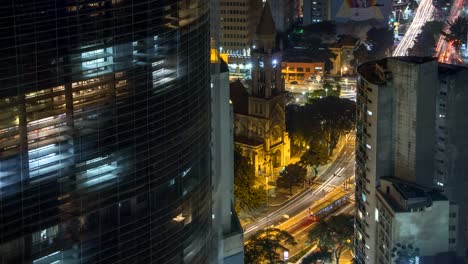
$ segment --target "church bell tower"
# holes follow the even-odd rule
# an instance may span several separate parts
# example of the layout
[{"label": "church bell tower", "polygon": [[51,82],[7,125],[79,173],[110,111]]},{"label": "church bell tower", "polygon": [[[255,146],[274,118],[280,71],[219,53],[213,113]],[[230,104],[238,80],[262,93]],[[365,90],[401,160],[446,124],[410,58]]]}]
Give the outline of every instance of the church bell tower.
[{"label": "church bell tower", "polygon": [[266,2],[264,6],[260,20],[256,30],[253,51],[251,56],[252,60],[252,86],[251,95],[267,99],[277,94],[284,93],[284,87],[281,75],[281,50],[277,46],[276,30],[275,25],[268,2]]}]

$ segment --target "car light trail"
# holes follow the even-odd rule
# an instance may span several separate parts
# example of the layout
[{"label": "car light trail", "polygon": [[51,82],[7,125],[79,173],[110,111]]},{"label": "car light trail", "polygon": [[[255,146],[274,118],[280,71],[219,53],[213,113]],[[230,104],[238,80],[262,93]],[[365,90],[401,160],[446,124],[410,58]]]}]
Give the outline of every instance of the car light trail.
[{"label": "car light trail", "polygon": [[394,51],[392,56],[406,56],[409,48],[411,48],[414,44],[415,40],[417,36],[420,32],[422,27],[426,22],[431,21],[434,14],[435,9],[432,4],[432,0],[421,0],[421,1],[418,7],[413,21],[405,34],[403,38]]},{"label": "car light trail", "polygon": [[[438,61],[443,63],[460,62],[460,57],[457,52],[453,52],[454,47],[452,43],[446,41],[445,36],[441,35],[437,44],[436,48],[436,52],[438,59]],[[460,13],[464,6],[464,0],[454,0],[449,17],[448,19],[449,23],[453,23]],[[444,26],[444,31],[448,31],[448,26]]]},{"label": "car light trail", "polygon": [[[317,189],[307,191],[296,196],[290,200],[283,206],[263,217],[245,227],[244,232],[244,238],[248,238],[250,233],[258,230],[274,223],[278,223],[282,219],[285,214],[292,216],[294,211],[301,207],[306,209],[317,198],[316,195],[326,187],[330,186],[334,187],[338,185],[332,184],[344,178],[338,176],[334,176],[333,172],[341,174],[354,168],[354,155],[343,155],[347,151],[343,150],[340,155],[342,157],[338,162],[338,159],[330,166],[325,174],[329,176],[325,180]],[[342,164],[347,164],[343,167],[339,166]]]}]

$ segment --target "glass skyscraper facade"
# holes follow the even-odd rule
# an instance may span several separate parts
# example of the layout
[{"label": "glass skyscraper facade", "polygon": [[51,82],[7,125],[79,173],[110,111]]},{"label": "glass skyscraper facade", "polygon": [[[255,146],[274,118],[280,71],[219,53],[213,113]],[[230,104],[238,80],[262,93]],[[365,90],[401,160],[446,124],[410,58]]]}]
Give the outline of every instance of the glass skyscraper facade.
[{"label": "glass skyscraper facade", "polygon": [[209,0],[6,0],[0,8],[0,263],[66,264],[83,263],[209,263],[211,253],[210,113],[209,26]]}]

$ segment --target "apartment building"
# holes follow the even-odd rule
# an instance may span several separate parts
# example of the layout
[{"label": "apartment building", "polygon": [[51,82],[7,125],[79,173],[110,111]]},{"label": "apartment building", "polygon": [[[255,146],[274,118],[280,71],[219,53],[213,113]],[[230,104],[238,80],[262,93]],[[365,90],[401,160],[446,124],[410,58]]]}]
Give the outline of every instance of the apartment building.
[{"label": "apartment building", "polygon": [[[468,82],[468,68],[439,64],[431,58],[403,57],[389,58],[363,64],[358,69],[357,120],[356,171],[356,256],[359,263],[382,263],[378,257],[379,245],[377,237],[378,217],[375,213],[379,206],[379,194],[383,202],[385,197],[380,195],[384,177],[388,177],[429,190],[437,189],[454,205],[458,206],[460,212],[456,220],[456,236],[449,239],[449,250],[460,256],[464,255],[467,228],[466,219],[467,198],[464,191],[467,186],[466,173],[468,169],[467,140],[465,136],[468,131],[468,122],[462,113],[468,102],[468,96],[463,84]],[[441,252],[426,252],[435,256]],[[405,224],[413,224],[409,219]],[[432,207],[427,204],[426,209]]]},{"label": "apartment building", "polygon": [[253,40],[255,32],[262,10],[262,0],[221,0],[219,4],[221,21],[220,20],[219,48],[221,52],[228,54],[231,65],[237,65],[241,64],[245,68],[249,60],[251,52],[253,48]]}]

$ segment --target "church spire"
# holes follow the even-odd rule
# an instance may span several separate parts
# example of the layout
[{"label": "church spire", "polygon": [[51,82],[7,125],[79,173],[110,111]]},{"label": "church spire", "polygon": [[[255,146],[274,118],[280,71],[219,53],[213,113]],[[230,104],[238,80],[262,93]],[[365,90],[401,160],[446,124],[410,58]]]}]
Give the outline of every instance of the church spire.
[{"label": "church spire", "polygon": [[259,22],[257,26],[256,31],[255,33],[260,36],[261,35],[275,35],[276,33],[276,28],[268,1],[264,5],[263,9]]}]

